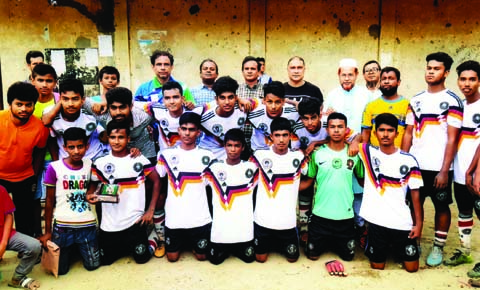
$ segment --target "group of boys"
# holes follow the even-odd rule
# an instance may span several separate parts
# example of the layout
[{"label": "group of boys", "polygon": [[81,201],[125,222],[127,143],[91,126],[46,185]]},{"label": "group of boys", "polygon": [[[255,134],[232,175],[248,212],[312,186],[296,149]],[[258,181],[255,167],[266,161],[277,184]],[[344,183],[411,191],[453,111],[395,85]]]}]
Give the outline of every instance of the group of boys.
[{"label": "group of boys", "polygon": [[[477,106],[480,66],[476,61],[465,62],[457,68],[459,86],[466,99],[464,103],[444,85],[453,61],[445,52],[427,55],[426,81],[429,89],[408,101],[397,94],[401,72],[389,66],[381,70],[377,61],[364,65],[364,75],[379,72],[379,87],[371,86],[372,93],[364,95],[367,90],[354,85],[359,70],[354,59],[341,60],[338,72],[340,87],[330,93],[323,108],[323,97],[304,96],[294,100],[286,101],[286,85],[273,80],[262,86],[262,98],[239,98],[239,83],[228,76],[217,78],[211,87],[215,94],[214,101],[198,107],[187,86],[172,79],[173,56],[166,52],[155,52],[150,59],[156,78],[140,87],[134,99],[130,90],[118,86],[120,75],[114,67],[102,68],[98,79],[103,88],[102,96],[86,98],[81,80],[63,80],[55,94],[57,75],[51,65],[39,64],[34,67],[30,79],[32,84],[17,82],[8,89],[9,108],[0,118],[9,134],[2,134],[0,182],[13,197],[13,204],[7,194],[0,195],[4,214],[0,255],[8,248],[25,253],[11,281],[11,285],[34,289],[40,284],[27,276],[40,253],[40,244],[30,237],[36,236],[44,247],[49,239],[61,247],[59,274],[68,273],[72,250],[77,244],[86,269],[93,270],[102,265],[108,265],[129,252],[137,263],[146,263],[153,255],[177,262],[183,249],[192,249],[196,258],[220,265],[231,253],[246,262],[266,262],[269,251],[279,251],[292,263],[300,257],[300,241],[305,242],[305,256],[316,261],[324,251],[332,250],[346,261],[353,260],[357,236],[369,233],[363,247],[373,269],[384,269],[390,244],[408,272],[416,272],[419,266],[419,241],[423,223],[423,203],[428,195],[435,205],[435,241],[426,263],[431,266],[441,265],[443,259],[442,252],[450,223],[451,183],[452,177],[459,211],[459,230],[462,246],[445,264],[450,265],[471,262],[470,241],[473,219],[472,213],[478,202],[471,193],[480,194],[479,156],[477,131],[480,119]],[[45,234],[41,234],[39,203],[43,191],[35,192],[36,183],[46,186]],[[325,264],[331,275],[346,275],[343,264],[335,259]],[[480,278],[480,264],[468,273],[473,278]],[[252,129],[250,147],[244,130],[247,123]],[[15,238],[27,241],[24,248],[15,247]],[[302,65],[303,59],[295,56],[288,63]],[[12,214],[16,207],[15,222],[18,232],[12,231]],[[101,193],[114,193],[115,199],[104,200]],[[257,59],[246,57],[243,66]],[[13,161],[27,159],[21,167]],[[97,234],[96,209],[100,230]],[[50,156],[43,154],[47,145]],[[32,198],[24,198],[28,191]]]}]

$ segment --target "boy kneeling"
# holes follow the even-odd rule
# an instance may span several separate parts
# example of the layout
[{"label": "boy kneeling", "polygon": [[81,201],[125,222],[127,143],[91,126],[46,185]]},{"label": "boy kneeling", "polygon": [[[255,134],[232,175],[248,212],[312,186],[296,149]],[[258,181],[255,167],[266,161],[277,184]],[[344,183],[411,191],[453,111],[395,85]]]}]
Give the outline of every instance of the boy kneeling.
[{"label": "boy kneeling", "polygon": [[[132,254],[136,263],[141,264],[148,262],[152,255],[153,251],[149,246],[146,227],[148,223],[152,223],[155,205],[159,197],[160,181],[154,167],[148,159],[142,155],[135,158],[129,155],[129,150],[126,146],[129,142],[130,129],[129,122],[108,122],[107,129],[108,141],[112,151],[108,155],[95,159],[92,169],[91,181],[88,193],[88,202],[97,203],[99,198],[94,192],[99,182],[103,183],[105,193],[118,193],[118,203],[112,203],[102,202],[102,216],[99,237],[99,242],[102,253],[101,259],[102,265],[109,265],[127,253]],[[153,183],[153,194],[147,211],[145,211],[145,181],[146,177]]]},{"label": "boy kneeling", "polygon": [[[58,275],[64,275],[69,271],[71,254],[74,244],[78,245],[85,269],[94,270],[100,266],[100,257],[97,239],[97,222],[91,207],[86,200],[87,188],[90,178],[92,160],[84,157],[88,147],[88,138],[84,129],[76,127],[70,127],[63,134],[64,149],[68,157],[52,162],[47,168],[44,181],[47,188],[47,195],[45,209],[45,235],[39,238],[44,247],[47,248],[46,241],[51,240],[60,247],[60,253]],[[52,234],[52,215],[54,219],[53,232]]]},{"label": "boy kneeling", "polygon": [[[419,265],[419,254],[416,239],[420,237],[423,225],[419,193],[419,189],[423,184],[417,161],[411,154],[402,151],[394,146],[394,140],[397,135],[398,120],[393,114],[386,113],[378,115],[375,119],[375,133],[380,143],[379,147],[361,143],[360,156],[365,166],[365,182],[363,202],[360,211],[360,215],[369,222],[367,247],[365,251],[370,260],[370,264],[373,269],[384,270],[389,245],[393,244],[397,256],[402,259],[405,269],[409,272],[417,272]],[[413,226],[411,212],[406,202],[406,196],[409,188],[415,215],[415,226]]]}]

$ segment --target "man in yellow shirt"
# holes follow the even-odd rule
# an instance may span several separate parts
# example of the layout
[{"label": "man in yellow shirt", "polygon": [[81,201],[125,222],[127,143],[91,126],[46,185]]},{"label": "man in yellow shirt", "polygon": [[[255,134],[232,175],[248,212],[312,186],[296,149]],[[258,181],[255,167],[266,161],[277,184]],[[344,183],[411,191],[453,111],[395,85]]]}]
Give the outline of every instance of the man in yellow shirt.
[{"label": "man in yellow shirt", "polygon": [[381,70],[380,79],[380,89],[382,93],[382,96],[367,104],[367,105],[363,114],[362,127],[362,139],[364,143],[370,143],[375,146],[379,146],[379,142],[376,136],[372,134],[375,117],[380,114],[385,113],[391,113],[399,120],[398,131],[398,136],[395,138],[394,143],[396,147],[400,148],[405,129],[406,123],[405,125],[406,114],[409,102],[407,99],[397,93],[398,88],[401,82],[399,70],[393,67],[386,67]]}]

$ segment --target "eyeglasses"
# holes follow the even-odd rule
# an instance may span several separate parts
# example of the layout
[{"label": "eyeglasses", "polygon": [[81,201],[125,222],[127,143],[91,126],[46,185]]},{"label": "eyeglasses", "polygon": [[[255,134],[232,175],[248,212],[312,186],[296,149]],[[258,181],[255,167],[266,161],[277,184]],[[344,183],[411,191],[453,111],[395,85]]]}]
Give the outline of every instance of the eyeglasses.
[{"label": "eyeglasses", "polygon": [[378,68],[372,68],[371,69],[367,69],[366,68],[365,73],[377,72],[381,70]]}]

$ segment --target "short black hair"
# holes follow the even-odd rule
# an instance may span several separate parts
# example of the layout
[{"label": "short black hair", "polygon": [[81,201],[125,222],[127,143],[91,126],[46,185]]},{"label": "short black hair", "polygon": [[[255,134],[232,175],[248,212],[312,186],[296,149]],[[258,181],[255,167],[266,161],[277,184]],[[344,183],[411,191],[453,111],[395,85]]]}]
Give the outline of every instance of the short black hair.
[{"label": "short black hair", "polygon": [[133,104],[133,97],[132,93],[129,89],[122,87],[115,87],[117,88],[113,88],[106,93],[107,106],[108,105],[109,106],[115,102],[120,102],[118,103],[129,105],[127,106],[132,106]]},{"label": "short black hair", "polygon": [[199,115],[193,112],[186,112],[182,114],[179,120],[179,124],[180,126],[184,124],[190,123],[195,125],[198,128],[196,129],[200,129],[200,125],[201,123],[200,121],[201,119]]},{"label": "short black hair", "polygon": [[23,82],[14,82],[9,88],[7,92],[7,101],[10,106],[15,99],[22,101],[36,103],[38,99],[39,95],[38,91],[37,90],[32,84]]},{"label": "short black hair", "polygon": [[229,130],[228,130],[225,135],[224,138],[224,143],[226,146],[227,141],[232,141],[241,142],[242,145],[245,149],[246,145],[245,135],[244,133],[241,129],[237,128],[233,128]]},{"label": "short black hair", "polygon": [[379,127],[380,125],[385,124],[392,127],[397,131],[398,125],[398,120],[396,116],[390,113],[384,113],[377,115],[375,118],[375,129]]},{"label": "short black hair", "polygon": [[257,62],[264,62],[265,64],[265,58],[263,57],[258,57],[256,58]]},{"label": "short black hair", "polygon": [[216,62],[214,60],[207,58],[208,59],[204,59],[200,64],[199,68],[200,72],[202,72],[202,68],[203,66],[206,62],[210,62],[214,64],[215,66],[215,70],[218,75],[218,66]]},{"label": "short black hair", "polygon": [[347,126],[347,117],[343,114],[338,112],[334,112],[330,114],[329,115],[327,119],[327,126],[330,120],[343,120],[345,122],[345,126]]},{"label": "short black hair", "polygon": [[179,92],[182,97],[183,95],[183,89],[180,83],[179,83],[175,81],[167,81],[162,87],[162,93],[163,95],[166,90],[178,89]]},{"label": "short black hair", "polygon": [[26,54],[26,63],[30,65],[31,63],[31,58],[43,57],[41,58],[44,59],[45,59],[44,55],[41,51],[37,51],[34,50],[30,51]]},{"label": "short black hair", "polygon": [[374,63],[377,64],[377,65],[380,71],[381,69],[381,67],[378,61],[374,60],[369,60],[371,61],[366,62],[363,67],[362,71],[364,72],[362,73],[365,73],[365,69],[367,65]]},{"label": "short black hair", "polygon": [[239,87],[239,85],[237,81],[229,76],[225,76],[218,78],[214,83],[211,89],[215,92],[216,96],[220,96],[222,93],[227,92],[232,92],[236,95],[236,92]]},{"label": "short black hair", "polygon": [[449,72],[453,63],[453,60],[451,56],[444,52],[435,52],[437,53],[432,53],[428,55],[427,55],[426,59],[427,63],[430,61],[434,60],[440,62],[442,62],[445,67],[445,70]]},{"label": "short black hair", "polygon": [[38,76],[45,76],[49,74],[55,79],[53,80],[57,80],[58,78],[57,74],[55,70],[52,65],[44,64],[43,63],[35,66],[32,71],[32,79],[33,79]]},{"label": "short black hair", "polygon": [[401,77],[400,71],[397,68],[388,66],[386,67],[384,67],[381,71],[380,75],[381,77],[383,73],[388,73],[393,71],[395,74],[398,82],[399,81],[401,80],[400,76]]},{"label": "short black hair", "polygon": [[111,131],[125,129],[128,137],[130,134],[130,124],[126,121],[119,122],[111,121],[107,124],[107,136],[111,136],[109,135],[113,132]]},{"label": "short black hair", "polygon": [[243,59],[242,64],[242,71],[243,71],[245,63],[246,63],[250,61],[255,61],[257,64],[257,70],[260,71],[261,66],[259,62],[258,62],[256,57],[251,56],[247,56]]},{"label": "short black hair", "polygon": [[158,57],[162,56],[166,56],[168,57],[170,61],[170,65],[172,65],[173,67],[174,62],[174,58],[172,54],[170,52],[161,50],[155,50],[151,56],[150,55],[150,60],[152,65],[155,65],[155,62]]},{"label": "short black hair", "polygon": [[480,66],[479,62],[473,60],[469,60],[462,63],[458,66],[457,65],[456,71],[459,77],[463,71],[471,70],[476,72],[477,73],[477,77],[480,78]]},{"label": "short black hair", "polygon": [[322,104],[322,103],[319,99],[315,98],[302,98],[302,99],[298,104],[298,112],[300,116],[303,116],[309,114],[313,115],[314,114],[318,114],[320,117],[320,111]]},{"label": "short black hair", "polygon": [[278,117],[273,119],[270,125],[270,130],[272,134],[276,131],[287,130],[288,130],[291,134],[292,130],[291,122],[287,119],[283,117]]},{"label": "short black hair", "polygon": [[280,98],[284,99],[285,97],[285,88],[283,84],[279,81],[273,81],[269,83],[264,85],[263,88],[264,93],[264,97],[268,94],[272,94]]},{"label": "short black hair", "polygon": [[117,80],[120,80],[120,74],[117,68],[116,68],[112,66],[105,66],[98,72],[97,76],[97,80],[100,81],[103,79],[103,75],[106,74],[115,74],[117,78]]},{"label": "short black hair", "polygon": [[78,93],[83,99],[84,95],[84,87],[82,81],[78,79],[66,79],[62,81],[61,80],[59,87],[59,92],[61,93],[65,93],[71,91],[75,92],[73,93]]},{"label": "short black hair", "polygon": [[67,129],[66,129],[63,134],[64,143],[65,147],[67,145],[67,141],[72,141],[83,140],[85,145],[87,144],[88,136],[87,138],[86,132],[83,128],[75,127],[71,127]]}]

